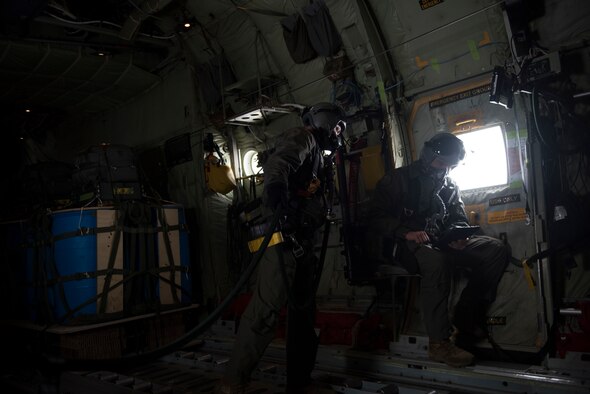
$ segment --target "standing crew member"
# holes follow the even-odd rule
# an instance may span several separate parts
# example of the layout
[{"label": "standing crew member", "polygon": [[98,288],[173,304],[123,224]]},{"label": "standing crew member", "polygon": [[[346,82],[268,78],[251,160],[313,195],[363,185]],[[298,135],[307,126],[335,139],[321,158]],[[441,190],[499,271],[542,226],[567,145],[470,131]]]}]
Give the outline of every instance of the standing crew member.
[{"label": "standing crew member", "polygon": [[303,111],[302,119],[305,126],[289,129],[279,138],[274,151],[263,164],[264,180],[263,204],[268,211],[274,212],[280,207],[285,216],[280,229],[285,241],[267,248],[260,262],[256,286],[252,298],[241,319],[232,355],[225,374],[220,391],[224,393],[238,393],[245,389],[253,371],[268,345],[274,339],[281,308],[288,303],[286,356],[287,364],[287,392],[305,392],[312,386],[311,375],[315,362],[318,344],[318,338],[314,330],[315,312],[315,295],[319,278],[318,266],[319,260],[312,250],[318,238],[318,230],[325,224],[326,213],[323,196],[326,183],[326,175],[324,169],[324,151],[335,151],[340,133],[346,128],[344,111],[331,103],[319,103]]},{"label": "standing crew member", "polygon": [[[386,174],[379,182],[374,194],[369,221],[371,233],[378,234],[382,244],[372,246],[371,251],[391,249],[393,244],[397,245],[397,257],[410,272],[418,272],[420,276],[421,307],[429,341],[429,358],[456,367],[462,367],[472,363],[474,355],[456,346],[449,339],[453,325],[463,338],[482,339],[487,336],[484,319],[487,307],[495,298],[497,286],[505,268],[510,254],[507,246],[497,239],[486,236],[476,236],[452,242],[439,248],[433,246],[433,242],[445,231],[455,227],[467,226],[468,222],[461,197],[460,190],[447,173],[464,158],[465,150],[462,141],[451,133],[438,133],[424,144],[419,160]],[[453,263],[471,268],[470,280],[462,292],[454,313],[452,324],[449,318],[448,305]]]}]

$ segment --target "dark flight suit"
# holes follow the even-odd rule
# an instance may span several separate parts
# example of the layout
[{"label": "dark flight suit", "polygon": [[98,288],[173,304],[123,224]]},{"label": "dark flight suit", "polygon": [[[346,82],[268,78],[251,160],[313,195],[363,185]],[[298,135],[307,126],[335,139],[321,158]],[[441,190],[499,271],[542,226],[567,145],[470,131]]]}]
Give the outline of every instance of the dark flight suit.
[{"label": "dark flight suit", "polygon": [[370,233],[369,238],[374,239],[371,249],[380,255],[374,257],[380,260],[387,260],[386,251],[391,251],[394,243],[398,245],[397,258],[411,272],[418,272],[421,276],[421,306],[428,336],[435,341],[449,339],[451,328],[448,312],[448,301],[452,276],[452,268],[454,264],[466,266],[471,269],[470,279],[461,296],[457,305],[470,312],[479,313],[483,316],[486,308],[495,298],[497,286],[508,261],[509,248],[497,239],[486,236],[472,236],[463,250],[450,249],[440,250],[432,247],[428,244],[419,244],[405,239],[405,234],[411,231],[426,231],[435,236],[454,226],[464,226],[468,223],[458,187],[448,176],[437,180],[426,173],[421,162],[417,161],[408,166],[396,169],[384,176],[377,185],[371,207],[369,219]]},{"label": "dark flight suit", "polygon": [[[275,334],[281,309],[288,303],[287,328],[287,384],[291,387],[301,387],[310,383],[310,375],[314,367],[318,344],[318,338],[314,329],[316,284],[321,273],[317,272],[318,260],[313,251],[319,228],[324,224],[325,213],[321,197],[321,190],[315,190],[319,180],[323,181],[323,163],[322,152],[310,130],[302,127],[288,130],[279,139],[275,151],[263,165],[266,186],[277,183],[288,185],[288,203],[287,216],[283,232],[293,234],[297,243],[289,241],[268,248],[260,261],[256,287],[251,300],[241,319],[234,348],[225,376],[227,382],[233,384],[243,384],[249,381],[252,373]],[[285,285],[283,267],[289,284]]]}]

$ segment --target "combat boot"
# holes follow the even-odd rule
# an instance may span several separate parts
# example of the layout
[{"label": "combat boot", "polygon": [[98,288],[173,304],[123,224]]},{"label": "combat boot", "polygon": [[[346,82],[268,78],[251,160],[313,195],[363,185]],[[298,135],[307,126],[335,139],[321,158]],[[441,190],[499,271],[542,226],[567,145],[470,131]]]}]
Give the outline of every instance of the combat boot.
[{"label": "combat boot", "polygon": [[430,341],[429,346],[428,355],[431,360],[442,362],[453,367],[464,367],[473,363],[474,355],[458,347],[448,340],[443,340],[441,341]]}]

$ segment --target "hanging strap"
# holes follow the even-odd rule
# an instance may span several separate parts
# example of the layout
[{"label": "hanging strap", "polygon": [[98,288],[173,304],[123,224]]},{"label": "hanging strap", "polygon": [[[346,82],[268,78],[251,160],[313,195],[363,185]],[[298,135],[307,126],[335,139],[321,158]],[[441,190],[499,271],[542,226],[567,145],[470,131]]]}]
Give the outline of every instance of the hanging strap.
[{"label": "hanging strap", "polygon": [[162,232],[167,255],[170,268],[170,289],[175,303],[179,303],[179,301],[175,287],[175,264],[169,237],[168,231],[168,227],[165,216],[164,210],[161,208],[157,209],[159,222],[162,224]]}]

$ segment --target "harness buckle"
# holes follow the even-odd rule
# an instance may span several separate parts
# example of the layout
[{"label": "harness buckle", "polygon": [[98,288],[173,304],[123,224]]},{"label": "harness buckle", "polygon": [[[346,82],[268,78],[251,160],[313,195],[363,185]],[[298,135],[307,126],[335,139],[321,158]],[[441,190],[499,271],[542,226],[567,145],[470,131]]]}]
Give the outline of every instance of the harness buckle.
[{"label": "harness buckle", "polygon": [[292,249],[293,255],[297,258],[299,258],[303,256],[305,252],[303,247],[300,245],[296,239],[293,234],[289,234],[288,237],[291,241],[293,245],[293,251]]}]

